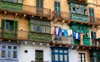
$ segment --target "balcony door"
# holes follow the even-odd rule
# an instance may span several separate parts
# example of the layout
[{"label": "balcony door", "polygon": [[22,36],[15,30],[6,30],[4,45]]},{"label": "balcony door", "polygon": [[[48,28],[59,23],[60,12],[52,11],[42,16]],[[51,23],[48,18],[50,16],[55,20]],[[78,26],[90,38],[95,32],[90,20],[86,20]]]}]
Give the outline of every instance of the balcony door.
[{"label": "balcony door", "polygon": [[94,23],[95,22],[95,18],[93,17],[95,17],[94,10],[95,9],[89,8],[89,18],[91,23]]},{"label": "balcony door", "polygon": [[43,0],[36,0],[36,13],[38,13],[38,15],[42,15],[43,13]]},{"label": "balcony door", "polygon": [[1,28],[1,33],[3,37],[16,38],[17,36],[18,25],[18,21],[9,20],[3,19],[2,19],[1,25],[2,29]]},{"label": "balcony door", "polygon": [[56,12],[56,14],[54,14],[58,17],[61,17],[61,3],[56,1],[54,1],[54,9]]}]

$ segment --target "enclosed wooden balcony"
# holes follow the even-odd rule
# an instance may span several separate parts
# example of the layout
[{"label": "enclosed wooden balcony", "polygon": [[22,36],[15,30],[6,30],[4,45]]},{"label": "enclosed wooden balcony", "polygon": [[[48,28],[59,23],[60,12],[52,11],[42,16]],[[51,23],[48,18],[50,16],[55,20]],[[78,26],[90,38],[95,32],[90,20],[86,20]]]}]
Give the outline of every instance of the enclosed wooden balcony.
[{"label": "enclosed wooden balcony", "polygon": [[68,2],[72,2],[83,3],[87,3],[87,0],[67,0]]},{"label": "enclosed wooden balcony", "polygon": [[22,12],[23,10],[23,5],[21,4],[10,2],[2,0],[0,2],[0,9],[2,9],[6,11],[7,10],[19,12]]}]

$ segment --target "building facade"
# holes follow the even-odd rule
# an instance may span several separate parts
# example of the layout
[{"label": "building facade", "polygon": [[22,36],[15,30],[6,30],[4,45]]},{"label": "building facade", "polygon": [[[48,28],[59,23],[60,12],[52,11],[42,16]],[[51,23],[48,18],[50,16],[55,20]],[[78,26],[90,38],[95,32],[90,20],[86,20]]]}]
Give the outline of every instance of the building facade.
[{"label": "building facade", "polygon": [[0,0],[0,44],[0,62],[100,62],[100,37],[99,30],[100,32],[99,26],[100,22],[98,21],[100,20],[99,13],[100,9],[99,4],[100,6],[100,0]]}]

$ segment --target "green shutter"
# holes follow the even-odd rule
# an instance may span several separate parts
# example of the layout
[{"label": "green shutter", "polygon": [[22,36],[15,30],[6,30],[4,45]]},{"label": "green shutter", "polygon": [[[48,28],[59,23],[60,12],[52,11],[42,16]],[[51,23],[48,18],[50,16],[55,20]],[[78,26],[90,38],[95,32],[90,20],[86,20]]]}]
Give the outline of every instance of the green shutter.
[{"label": "green shutter", "polygon": [[6,20],[4,19],[2,19],[1,24],[2,29],[6,29]]},{"label": "green shutter", "polygon": [[96,39],[96,32],[94,32],[94,39]]},{"label": "green shutter", "polygon": [[14,21],[14,30],[18,30],[18,21]]},{"label": "green shutter", "polygon": [[39,7],[39,0],[36,0],[36,7]]}]

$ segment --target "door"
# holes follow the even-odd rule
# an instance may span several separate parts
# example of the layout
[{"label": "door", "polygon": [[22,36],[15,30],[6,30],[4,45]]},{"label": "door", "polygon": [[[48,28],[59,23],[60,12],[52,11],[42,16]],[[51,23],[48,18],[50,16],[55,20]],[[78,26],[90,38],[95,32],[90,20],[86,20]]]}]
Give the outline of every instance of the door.
[{"label": "door", "polygon": [[68,49],[63,49],[55,48],[54,50],[53,48],[52,55],[52,62],[69,62],[68,55]]},{"label": "door", "polygon": [[79,53],[79,62],[86,62],[85,55],[85,53]]},{"label": "door", "polygon": [[95,17],[94,10],[95,9],[89,8],[89,18],[91,23],[94,23],[95,22],[95,18],[93,17]]},{"label": "door", "polygon": [[54,1],[54,9],[56,12],[56,14],[54,14],[58,17],[61,17],[61,3],[59,2]]},{"label": "door", "polygon": [[41,50],[36,50],[35,53],[35,61],[38,62],[43,62],[43,51]]},{"label": "door", "polygon": [[43,0],[36,0],[36,12],[41,15],[43,14]]}]

